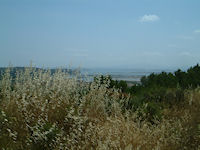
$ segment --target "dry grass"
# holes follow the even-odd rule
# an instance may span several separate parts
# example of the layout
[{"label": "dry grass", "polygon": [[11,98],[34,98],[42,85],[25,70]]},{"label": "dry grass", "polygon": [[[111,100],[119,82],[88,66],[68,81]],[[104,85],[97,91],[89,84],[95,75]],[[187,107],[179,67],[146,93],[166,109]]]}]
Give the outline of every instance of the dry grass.
[{"label": "dry grass", "polygon": [[[127,149],[125,150],[134,149],[149,150],[153,149],[157,150],[162,149],[198,149],[199,145],[199,134],[193,134],[197,131],[199,122],[200,91],[198,90],[187,92],[187,101],[182,108],[167,109],[163,111],[164,117],[161,121],[153,125],[146,121],[141,121],[136,112],[122,111],[121,107],[121,103],[127,100],[127,98],[121,98],[121,93],[114,89],[107,89],[107,85],[101,85],[97,83],[85,84],[78,81],[76,77],[70,79],[68,74],[59,71],[52,76],[49,71],[35,71],[34,68],[27,68],[25,72],[19,72],[13,83],[8,69],[0,83],[0,149],[49,149]],[[194,146],[190,145],[192,137],[193,142]]]}]

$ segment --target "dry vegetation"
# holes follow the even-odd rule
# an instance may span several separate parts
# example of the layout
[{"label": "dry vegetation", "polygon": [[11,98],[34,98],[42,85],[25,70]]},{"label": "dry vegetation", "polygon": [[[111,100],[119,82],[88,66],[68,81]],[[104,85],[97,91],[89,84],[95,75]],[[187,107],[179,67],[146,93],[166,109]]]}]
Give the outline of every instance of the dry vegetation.
[{"label": "dry vegetation", "polygon": [[163,118],[159,121],[155,120],[153,124],[139,117],[137,111],[134,112],[122,109],[122,104],[126,103],[128,96],[122,97],[120,91],[113,89],[108,89],[106,84],[102,84],[94,83],[88,84],[78,81],[76,77],[71,78],[65,73],[58,70],[53,76],[47,71],[34,71],[34,68],[28,68],[23,72],[18,72],[15,80],[12,80],[8,69],[4,75],[0,82],[0,149],[13,150],[20,149],[46,150],[55,149],[59,150],[62,149],[123,149],[127,150],[132,149],[140,150],[179,149],[200,149],[200,124],[199,111],[200,101],[200,89],[185,92],[186,99],[182,105],[163,110]]}]

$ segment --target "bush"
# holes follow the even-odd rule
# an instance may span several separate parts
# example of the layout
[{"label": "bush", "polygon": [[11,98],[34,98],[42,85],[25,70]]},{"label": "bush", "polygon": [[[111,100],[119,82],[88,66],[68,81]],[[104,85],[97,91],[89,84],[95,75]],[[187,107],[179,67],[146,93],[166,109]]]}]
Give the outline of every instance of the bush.
[{"label": "bush", "polygon": [[149,122],[153,124],[154,124],[158,121],[161,121],[162,117],[162,110],[159,104],[158,104],[154,102],[147,102],[149,103],[144,103],[143,105],[139,107],[137,111],[138,115],[139,116],[141,121],[145,121],[144,120]]}]

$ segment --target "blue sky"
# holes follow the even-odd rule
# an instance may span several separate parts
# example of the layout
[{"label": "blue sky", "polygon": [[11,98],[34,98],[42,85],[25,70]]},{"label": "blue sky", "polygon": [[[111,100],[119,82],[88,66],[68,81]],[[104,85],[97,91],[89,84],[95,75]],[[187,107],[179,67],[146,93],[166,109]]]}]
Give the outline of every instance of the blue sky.
[{"label": "blue sky", "polygon": [[146,69],[167,69],[186,68],[200,62],[200,0],[132,0],[0,0],[0,66],[7,66],[10,62],[15,66],[22,66],[29,65],[31,60],[37,66],[53,67],[60,66],[80,66],[84,68],[133,68]]}]

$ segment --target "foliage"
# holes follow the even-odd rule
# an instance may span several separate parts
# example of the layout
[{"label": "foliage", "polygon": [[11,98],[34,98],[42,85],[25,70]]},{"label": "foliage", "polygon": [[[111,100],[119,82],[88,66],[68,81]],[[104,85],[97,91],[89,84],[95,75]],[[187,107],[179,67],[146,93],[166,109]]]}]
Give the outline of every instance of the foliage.
[{"label": "foliage", "polygon": [[163,72],[159,74],[155,74],[153,73],[146,77],[145,75],[141,80],[142,86],[146,87],[150,87],[154,86],[171,88],[175,88],[178,86],[180,86],[182,89],[191,88],[189,87],[196,88],[200,85],[200,67],[198,63],[196,66],[190,68],[185,72],[179,69],[173,73],[169,73]]},{"label": "foliage", "polygon": [[[200,104],[199,100],[200,92],[198,91],[194,94],[188,91],[187,94],[183,90],[184,99],[186,100],[185,107],[177,108],[175,104],[173,109],[169,108],[163,108],[162,102],[169,98],[168,94],[177,99],[182,100],[181,94],[176,94],[179,90],[176,91],[157,88],[155,93],[154,88],[139,87],[133,88],[137,94],[133,94],[124,82],[115,82],[110,78],[105,79],[103,78],[97,79],[91,83],[81,82],[75,77],[71,78],[68,74],[58,69],[53,75],[49,70],[36,70],[30,67],[22,71],[17,73],[15,79],[10,74],[10,70],[5,71],[0,82],[0,149],[59,149],[63,150],[70,149],[180,149],[183,145],[188,148],[190,145],[185,145],[188,129],[192,126],[186,126],[191,120],[193,114],[199,114],[193,111],[194,105],[198,108]],[[158,97],[163,94],[162,98]],[[160,93],[157,96],[156,92]]]}]

